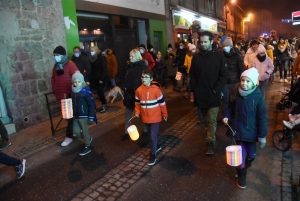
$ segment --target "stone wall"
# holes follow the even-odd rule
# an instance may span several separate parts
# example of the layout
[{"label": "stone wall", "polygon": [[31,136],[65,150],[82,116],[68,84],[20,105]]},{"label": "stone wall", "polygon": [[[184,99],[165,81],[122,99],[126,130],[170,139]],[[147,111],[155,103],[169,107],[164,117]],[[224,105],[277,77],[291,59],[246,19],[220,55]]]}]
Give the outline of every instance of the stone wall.
[{"label": "stone wall", "polygon": [[[11,121],[15,123],[18,130],[30,125],[36,124],[49,118],[44,94],[51,91],[51,76],[52,68],[55,62],[52,53],[54,48],[59,45],[66,47],[65,25],[64,24],[61,0],[0,0],[0,42],[1,46],[0,51],[0,83],[2,87],[7,107],[8,114],[11,118]],[[26,123],[22,122],[26,116],[30,120]]]}]

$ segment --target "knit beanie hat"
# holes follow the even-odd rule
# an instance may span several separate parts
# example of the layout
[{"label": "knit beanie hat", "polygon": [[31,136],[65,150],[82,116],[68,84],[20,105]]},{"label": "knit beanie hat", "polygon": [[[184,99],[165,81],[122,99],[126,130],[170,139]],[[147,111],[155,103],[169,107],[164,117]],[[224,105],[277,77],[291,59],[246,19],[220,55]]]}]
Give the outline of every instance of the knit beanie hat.
[{"label": "knit beanie hat", "polygon": [[53,54],[55,53],[61,55],[66,55],[66,51],[64,47],[60,46],[58,46],[54,49]]},{"label": "knit beanie hat", "polygon": [[192,49],[196,49],[196,46],[193,44],[189,43],[188,45],[190,52]]},{"label": "knit beanie hat", "polygon": [[222,45],[224,46],[228,46],[233,47],[233,43],[231,37],[227,37],[224,41]]},{"label": "knit beanie hat", "polygon": [[172,48],[172,44],[170,42],[168,45],[168,48]]},{"label": "knit beanie hat", "polygon": [[260,44],[259,45],[257,51],[257,53],[260,53],[265,52],[266,54],[266,50],[264,46]]},{"label": "knit beanie hat", "polygon": [[241,74],[241,77],[245,76],[249,78],[253,83],[255,85],[257,85],[259,75],[258,70],[254,67],[251,68],[246,70]]},{"label": "knit beanie hat", "polygon": [[139,47],[144,47],[142,48],[146,49],[146,46],[144,44],[140,44]]},{"label": "knit beanie hat", "polygon": [[76,79],[80,80],[83,84],[84,82],[84,78],[82,74],[81,75],[80,71],[76,70],[78,71],[74,71],[76,72],[72,75],[72,81],[73,83],[75,79]]}]

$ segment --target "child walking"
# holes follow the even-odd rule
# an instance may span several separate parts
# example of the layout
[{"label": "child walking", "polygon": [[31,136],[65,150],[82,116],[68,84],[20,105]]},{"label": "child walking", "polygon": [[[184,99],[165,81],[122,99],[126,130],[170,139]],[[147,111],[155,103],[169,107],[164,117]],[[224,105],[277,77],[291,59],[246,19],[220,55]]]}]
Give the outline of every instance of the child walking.
[{"label": "child walking", "polygon": [[236,168],[238,177],[237,182],[237,186],[242,189],[246,189],[246,178],[247,170],[251,165],[256,155],[256,142],[259,141],[259,147],[262,148],[265,146],[266,142],[267,128],[267,117],[265,101],[264,97],[259,89],[256,85],[259,76],[258,72],[256,68],[250,68],[242,73],[240,78],[240,82],[230,95],[230,100],[228,104],[224,109],[225,113],[224,112],[225,117],[222,120],[224,124],[229,124],[232,129],[235,132],[234,137],[232,131],[228,128],[227,134],[234,138],[236,144],[242,146],[242,164]]},{"label": "child walking", "polygon": [[92,140],[92,139],[89,135],[88,129],[88,125],[93,124],[95,115],[95,107],[93,98],[90,91],[86,85],[83,75],[78,71],[76,71],[72,76],[72,84],[73,82],[71,95],[73,104],[73,131],[76,136],[77,137],[81,137],[81,131],[82,133],[85,144],[85,147],[82,152],[81,151],[79,155],[83,156],[91,152],[90,144]]},{"label": "child walking", "polygon": [[165,100],[164,102],[164,97],[161,92],[159,83],[153,81],[153,73],[149,68],[143,71],[141,78],[142,80],[142,85],[136,90],[135,95],[136,102],[135,105],[135,116],[139,117],[141,114],[142,122],[146,124],[147,129],[150,134],[151,138],[150,159],[148,165],[154,165],[156,162],[156,153],[162,149],[158,141],[159,124],[162,120],[162,116],[166,122],[168,115],[166,105]]}]

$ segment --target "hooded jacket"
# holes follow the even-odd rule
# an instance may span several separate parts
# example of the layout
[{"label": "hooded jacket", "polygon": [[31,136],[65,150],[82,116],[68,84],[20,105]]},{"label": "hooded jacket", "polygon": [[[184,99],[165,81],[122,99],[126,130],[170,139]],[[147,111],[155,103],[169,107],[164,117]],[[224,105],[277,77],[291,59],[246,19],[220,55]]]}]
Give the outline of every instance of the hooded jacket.
[{"label": "hooded jacket", "polygon": [[190,83],[191,89],[194,93],[194,104],[200,108],[206,108],[219,107],[221,102],[221,91],[225,85],[227,81],[228,77],[228,69],[225,64],[225,59],[223,55],[217,50],[214,49],[210,51],[201,51],[193,57],[190,72]]},{"label": "hooded jacket", "polygon": [[[73,114],[75,118],[88,118],[93,120],[93,119],[95,116],[95,106],[93,98],[91,94],[83,91],[81,91],[77,93],[74,93],[72,90],[71,94],[73,105]],[[85,87],[85,89],[89,90],[89,87]]]},{"label": "hooded jacket", "polygon": [[195,53],[193,53],[189,50],[187,50],[187,52],[185,56],[184,66],[185,66],[187,67],[186,72],[189,73],[190,71],[191,63],[192,59],[195,54],[199,53],[199,51],[197,48]]},{"label": "hooded jacket", "polygon": [[259,47],[258,50],[258,52],[265,52],[266,58],[264,61],[260,62],[257,57],[253,60],[253,66],[258,70],[259,76],[259,81],[264,81],[268,79],[273,72],[274,71],[274,67],[273,63],[266,53],[266,52],[265,48],[261,47]]},{"label": "hooded jacket", "polygon": [[[233,102],[229,102],[229,105],[225,109],[224,117],[228,118],[230,127],[235,131],[234,139],[238,141],[256,142],[258,138],[265,138],[268,132],[267,117],[266,106],[264,97],[261,93],[260,89],[257,87],[252,93],[245,97],[243,97],[237,92],[236,98]],[[232,132],[228,127],[227,135],[232,136]]]},{"label": "hooded jacket", "polygon": [[[257,54],[257,50],[255,51],[254,52],[250,46],[247,51],[244,58],[244,64],[247,68],[247,66],[250,67],[251,67],[251,65],[253,61]],[[260,43],[258,47],[258,48],[263,47]]]},{"label": "hooded jacket", "polygon": [[[175,56],[176,58],[175,52],[171,51],[169,51],[167,55],[166,61],[166,65],[168,70],[168,76],[176,76],[177,68],[176,64],[175,66],[174,64]],[[172,57],[172,58],[170,57],[171,55]]]},{"label": "hooded jacket", "polygon": [[150,86],[141,85],[136,91],[135,96],[135,114],[141,114],[142,122],[148,124],[153,123],[157,123],[162,121],[162,117],[168,117],[168,115],[165,100],[164,102],[164,97],[160,89],[160,87],[159,83],[155,82],[152,81]]}]

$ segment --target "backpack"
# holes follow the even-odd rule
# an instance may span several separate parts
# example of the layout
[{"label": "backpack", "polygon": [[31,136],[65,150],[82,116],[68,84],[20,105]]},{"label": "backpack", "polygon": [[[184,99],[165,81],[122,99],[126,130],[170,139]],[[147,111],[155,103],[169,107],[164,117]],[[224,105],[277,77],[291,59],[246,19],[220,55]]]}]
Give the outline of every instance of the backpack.
[{"label": "backpack", "polygon": [[94,94],[88,89],[84,88],[82,88],[80,92],[85,92],[91,94],[91,98],[92,98],[94,104],[94,108],[95,114],[93,119],[96,124],[99,122],[97,122],[96,111],[97,107],[96,102],[94,98]]}]

